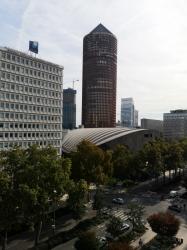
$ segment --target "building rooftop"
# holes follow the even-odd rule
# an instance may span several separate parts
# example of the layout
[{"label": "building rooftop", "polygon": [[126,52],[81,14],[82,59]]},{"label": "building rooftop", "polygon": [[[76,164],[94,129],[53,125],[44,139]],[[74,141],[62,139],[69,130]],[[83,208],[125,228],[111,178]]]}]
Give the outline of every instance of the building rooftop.
[{"label": "building rooftop", "polygon": [[42,63],[46,63],[52,66],[54,66],[58,67],[62,69],[64,69],[64,67],[60,65],[44,60],[37,57],[35,57],[27,53],[22,52],[11,48],[5,47],[0,46],[0,50],[3,51],[13,53],[16,55],[21,56],[28,57],[30,59],[34,59],[32,60],[38,61]]},{"label": "building rooftop", "polygon": [[112,32],[109,31],[105,26],[100,23],[97,27],[93,29],[90,33],[107,33],[113,35]]},{"label": "building rooftop", "polygon": [[175,110],[172,110],[169,112],[174,113],[187,113],[187,110],[179,109]]},{"label": "building rooftop", "polygon": [[87,140],[97,145],[101,145],[105,143],[109,142],[113,140],[129,134],[134,133],[141,131],[146,131],[146,129],[136,129],[121,127],[118,127],[114,128],[85,128],[77,129],[70,131],[68,131],[64,138],[62,142],[62,151],[68,153],[72,151],[75,151],[78,144],[83,140]]}]

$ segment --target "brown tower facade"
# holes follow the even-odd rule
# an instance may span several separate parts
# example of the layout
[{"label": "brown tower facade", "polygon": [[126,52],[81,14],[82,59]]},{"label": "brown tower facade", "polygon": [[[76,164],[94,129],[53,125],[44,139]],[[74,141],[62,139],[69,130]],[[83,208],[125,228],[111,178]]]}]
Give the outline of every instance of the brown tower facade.
[{"label": "brown tower facade", "polygon": [[117,66],[117,40],[115,36],[107,29],[100,23],[94,30],[84,37],[83,44],[83,85],[82,94],[82,125],[87,128],[106,127],[115,127],[116,121],[116,88]]}]

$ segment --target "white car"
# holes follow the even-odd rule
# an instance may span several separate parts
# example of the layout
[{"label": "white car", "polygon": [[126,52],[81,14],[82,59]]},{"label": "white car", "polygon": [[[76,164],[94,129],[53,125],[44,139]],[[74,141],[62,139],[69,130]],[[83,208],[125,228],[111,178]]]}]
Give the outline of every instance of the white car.
[{"label": "white car", "polygon": [[178,192],[174,190],[170,191],[170,194],[169,194],[171,198],[173,198],[177,196],[178,196]]},{"label": "white car", "polygon": [[123,223],[121,229],[121,231],[124,231],[129,229],[130,227],[130,225],[126,223]]},{"label": "white car", "polygon": [[107,244],[107,238],[103,236],[101,237],[97,237],[97,238],[99,242],[99,249],[103,249],[103,246],[104,248]]},{"label": "white car", "polygon": [[112,202],[118,204],[122,204],[120,205],[124,204],[124,199],[122,198],[114,198],[112,201]]}]

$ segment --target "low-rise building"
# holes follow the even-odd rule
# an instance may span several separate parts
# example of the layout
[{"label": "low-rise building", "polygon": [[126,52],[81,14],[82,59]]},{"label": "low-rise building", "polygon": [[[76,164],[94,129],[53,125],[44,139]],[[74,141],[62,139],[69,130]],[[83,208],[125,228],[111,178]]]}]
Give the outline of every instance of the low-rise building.
[{"label": "low-rise building", "polygon": [[116,145],[120,144],[128,146],[130,150],[136,151],[141,149],[145,143],[159,137],[160,136],[159,132],[154,130],[141,129],[118,127],[116,128],[84,128],[68,131],[67,132],[64,136],[62,144],[62,152],[69,153],[72,151],[76,151],[77,145],[83,140],[87,140],[104,149],[113,149]]},{"label": "low-rise building", "polygon": [[141,128],[146,129],[151,129],[159,131],[162,135],[163,133],[163,121],[161,120],[152,119],[142,118],[141,121]]}]

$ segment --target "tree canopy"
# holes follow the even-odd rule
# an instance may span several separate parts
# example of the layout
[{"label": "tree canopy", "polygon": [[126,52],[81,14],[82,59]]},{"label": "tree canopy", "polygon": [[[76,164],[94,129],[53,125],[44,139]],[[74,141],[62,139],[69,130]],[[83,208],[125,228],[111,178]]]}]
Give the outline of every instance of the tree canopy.
[{"label": "tree canopy", "polygon": [[5,209],[3,210],[0,216],[0,224],[3,225],[3,230],[7,232],[11,227],[10,223],[14,223],[15,219],[22,218],[23,222],[34,226],[36,235],[35,242],[37,244],[39,239],[39,235],[42,223],[48,214],[50,206],[53,201],[57,202],[66,191],[68,186],[71,164],[69,160],[61,158],[57,153],[56,149],[50,147],[44,148],[40,148],[36,146],[33,146],[25,150],[18,147],[11,149],[12,150],[2,152],[1,156],[1,160],[3,168],[0,173],[0,185],[5,186],[1,190],[1,194],[0,207]]},{"label": "tree canopy", "polygon": [[149,216],[147,220],[151,227],[153,231],[162,237],[163,236],[171,237],[177,234],[177,233],[179,229],[180,223],[179,219],[172,214],[168,212],[160,212]]},{"label": "tree canopy", "polygon": [[108,175],[112,173],[112,167],[110,154],[109,152],[105,152],[100,148],[88,141],[84,140],[77,146],[77,150],[78,151],[71,153],[72,165],[72,178],[75,180],[85,179],[88,183],[95,182],[93,183],[101,184],[105,183],[106,180]]},{"label": "tree canopy", "polygon": [[87,231],[89,232],[86,232],[80,235],[79,239],[77,240],[75,244],[75,248],[78,250],[97,250],[101,249],[99,247],[99,241],[96,236],[95,232],[91,231]]},{"label": "tree canopy", "polygon": [[113,238],[114,237],[115,238],[117,236],[121,233],[121,229],[123,224],[122,220],[118,217],[112,217],[109,222],[107,226],[107,232],[111,234]]}]

